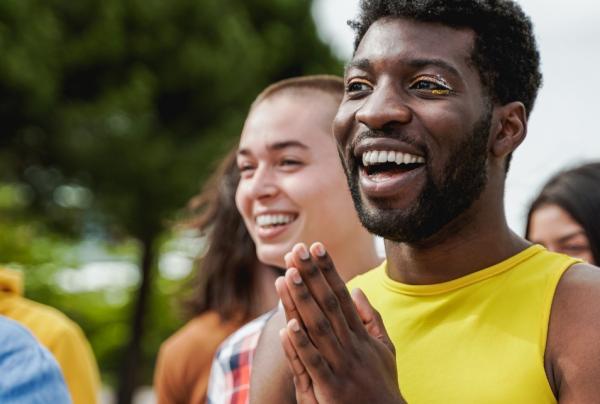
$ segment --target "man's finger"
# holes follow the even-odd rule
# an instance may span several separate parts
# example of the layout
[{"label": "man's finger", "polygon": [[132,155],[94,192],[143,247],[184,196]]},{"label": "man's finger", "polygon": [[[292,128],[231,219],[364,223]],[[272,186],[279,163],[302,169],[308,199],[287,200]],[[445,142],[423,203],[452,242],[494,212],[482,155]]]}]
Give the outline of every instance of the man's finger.
[{"label": "man's finger", "polygon": [[395,354],[395,348],[388,335],[379,312],[375,309],[374,309],[361,289],[356,288],[352,290],[352,297],[358,313],[363,323],[364,327],[367,331],[369,335],[377,339],[385,345],[391,352]]},{"label": "man's finger", "polygon": [[330,288],[336,296],[339,303],[340,309],[343,313],[346,321],[347,326],[359,335],[366,336],[365,330],[361,320],[356,310],[352,299],[344,282],[336,270],[333,262],[325,247],[321,242],[311,244],[310,251],[314,258],[315,263],[319,269]]},{"label": "man's finger", "polygon": [[282,276],[276,279],[275,284],[275,288],[283,306],[286,319],[286,321],[290,321],[292,319],[297,319],[303,326],[302,320],[298,312],[294,302],[291,296],[284,277]]},{"label": "man's finger", "polygon": [[297,262],[299,271],[308,288],[311,292],[316,302],[331,325],[335,335],[341,345],[348,347],[350,340],[350,329],[346,320],[345,315],[341,308],[340,302],[322,273],[318,264],[319,260],[312,256],[304,244],[296,244],[292,250],[294,262]]},{"label": "man's finger", "polygon": [[306,285],[297,268],[290,268],[286,271],[285,278],[286,284],[296,308],[303,322],[307,333],[317,349],[320,351],[329,364],[336,364],[343,360],[343,351],[335,334],[331,324],[315,300],[313,295]]},{"label": "man's finger", "polygon": [[296,320],[291,320],[287,325],[287,333],[294,350],[302,364],[306,370],[311,380],[317,383],[330,381],[333,376],[331,369],[319,351],[315,347],[304,330]]},{"label": "man's finger", "polygon": [[294,383],[297,390],[303,394],[307,394],[311,388],[311,382],[310,377],[296,352],[288,334],[287,327],[279,331],[281,343],[291,371],[294,378]]}]

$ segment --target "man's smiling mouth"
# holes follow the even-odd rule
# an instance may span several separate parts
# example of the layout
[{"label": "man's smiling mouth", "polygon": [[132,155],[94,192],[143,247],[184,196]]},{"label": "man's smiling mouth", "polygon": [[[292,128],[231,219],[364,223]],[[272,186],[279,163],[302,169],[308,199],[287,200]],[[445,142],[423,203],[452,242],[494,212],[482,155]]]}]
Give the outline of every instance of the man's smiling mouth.
[{"label": "man's smiling mouth", "polygon": [[369,177],[376,181],[378,177],[387,177],[411,171],[424,165],[426,160],[423,156],[391,150],[369,150],[362,153],[361,160],[361,171]]}]

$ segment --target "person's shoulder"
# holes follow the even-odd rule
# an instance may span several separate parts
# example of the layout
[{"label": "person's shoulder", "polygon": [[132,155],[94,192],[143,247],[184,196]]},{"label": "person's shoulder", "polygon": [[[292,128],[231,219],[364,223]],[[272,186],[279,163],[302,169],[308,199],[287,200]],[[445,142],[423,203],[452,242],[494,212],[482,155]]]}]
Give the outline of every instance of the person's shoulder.
[{"label": "person's shoulder", "polygon": [[0,317],[0,372],[3,376],[0,382],[0,401],[15,402],[46,402],[65,403],[70,402],[68,392],[59,368],[53,357],[35,338],[26,328],[14,321],[5,317]]},{"label": "person's shoulder", "polygon": [[381,277],[385,277],[386,273],[387,261],[383,261],[380,265],[368,271],[356,276],[346,283],[348,290],[352,290],[356,288],[360,288],[364,291],[365,289],[369,288],[378,283],[378,281]]},{"label": "person's shoulder", "polygon": [[561,395],[589,391],[587,384],[595,383],[595,378],[600,377],[600,318],[600,268],[587,264],[577,263],[566,270],[557,287],[552,307],[548,336],[547,355],[557,379],[556,386],[570,386],[571,391],[567,392],[561,390]]},{"label": "person's shoulder", "polygon": [[553,313],[562,314],[561,319],[568,322],[576,321],[582,317],[596,312],[600,312],[600,268],[595,266],[584,263],[577,263],[566,269],[557,286],[552,308]]},{"label": "person's shoulder", "polygon": [[[585,315],[588,311],[600,310],[600,268],[595,266],[583,263],[576,263],[566,270],[558,283],[553,304],[553,311],[568,312],[574,311],[576,313]],[[568,321],[571,317],[569,316],[564,319]],[[573,320],[577,320],[576,316]]]},{"label": "person's shoulder", "polygon": [[247,352],[254,351],[258,343],[259,338],[266,325],[269,320],[275,313],[277,310],[276,308],[250,321],[228,336],[220,345],[216,354],[216,360],[221,361],[225,360],[228,361],[230,357],[242,351]]},{"label": "person's shoulder", "polygon": [[66,315],[57,309],[29,299],[22,297],[15,304],[19,306],[12,318],[26,327],[46,346],[50,346],[55,342],[67,338],[71,338],[80,339],[84,338],[83,333],[79,325],[72,320]]},{"label": "person's shoulder", "polygon": [[0,315],[0,347],[7,349],[8,343],[12,347],[9,349],[19,349],[37,345],[37,342],[31,333],[24,327],[15,321]]},{"label": "person's shoulder", "polygon": [[181,328],[163,342],[160,348],[160,355],[164,357],[177,358],[185,359],[186,357],[198,359],[198,355],[212,357],[215,348],[228,336],[240,326],[239,322],[231,321],[222,321],[217,313],[213,312],[207,312],[196,317],[190,320]]}]

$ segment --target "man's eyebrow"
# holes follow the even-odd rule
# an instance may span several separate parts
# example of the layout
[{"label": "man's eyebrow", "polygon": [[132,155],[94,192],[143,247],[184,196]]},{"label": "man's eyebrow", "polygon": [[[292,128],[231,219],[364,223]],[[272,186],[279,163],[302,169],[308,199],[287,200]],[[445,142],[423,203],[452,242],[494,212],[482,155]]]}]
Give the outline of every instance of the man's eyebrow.
[{"label": "man's eyebrow", "polygon": [[[415,68],[421,68],[429,66],[435,66],[447,71],[452,74],[458,77],[461,77],[461,75],[456,68],[447,62],[441,59],[411,59],[405,62],[409,66]],[[356,68],[362,70],[371,70],[371,62],[365,58],[360,59],[352,60],[346,64],[345,68],[345,72],[353,68]]]},{"label": "man's eyebrow", "polygon": [[346,65],[344,69],[345,73],[349,70],[353,68],[357,68],[363,70],[370,70],[371,68],[371,64],[369,60],[370,59],[363,58],[361,59],[357,59],[349,61]]},{"label": "man's eyebrow", "polygon": [[[309,147],[303,143],[299,141],[295,140],[286,140],[288,141],[283,141],[272,143],[267,145],[267,149],[272,150],[276,150],[276,151],[285,149],[295,147],[303,149],[309,149]],[[240,148],[237,152],[237,156],[248,156],[252,154],[250,150],[246,148]]]},{"label": "man's eyebrow", "polygon": [[442,69],[447,71],[452,74],[458,77],[461,77],[461,75],[456,68],[447,62],[441,59],[412,59],[407,62],[408,65],[414,68],[423,68],[429,66],[434,66]]},{"label": "man's eyebrow", "polygon": [[585,236],[586,234],[584,230],[578,230],[561,237],[556,241],[561,242],[565,242],[574,237],[579,235],[583,235]]}]

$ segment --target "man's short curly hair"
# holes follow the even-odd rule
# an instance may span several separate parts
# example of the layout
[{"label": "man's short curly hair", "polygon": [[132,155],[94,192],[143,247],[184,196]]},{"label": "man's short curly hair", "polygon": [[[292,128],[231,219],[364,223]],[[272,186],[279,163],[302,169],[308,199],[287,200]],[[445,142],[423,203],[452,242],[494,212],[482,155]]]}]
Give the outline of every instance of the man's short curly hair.
[{"label": "man's short curly hair", "polygon": [[472,52],[472,63],[478,71],[483,85],[493,102],[504,104],[518,100],[523,103],[529,116],[534,105],[537,94],[542,82],[542,76],[540,70],[540,58],[530,19],[526,16],[518,4],[509,0],[361,0],[358,19],[348,23],[356,31],[355,50],[369,28],[375,21],[386,17],[410,19],[423,22],[440,23],[451,27],[472,29],[475,34],[474,48]]}]

